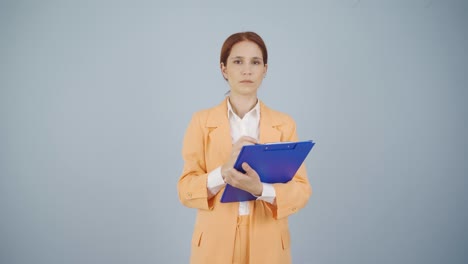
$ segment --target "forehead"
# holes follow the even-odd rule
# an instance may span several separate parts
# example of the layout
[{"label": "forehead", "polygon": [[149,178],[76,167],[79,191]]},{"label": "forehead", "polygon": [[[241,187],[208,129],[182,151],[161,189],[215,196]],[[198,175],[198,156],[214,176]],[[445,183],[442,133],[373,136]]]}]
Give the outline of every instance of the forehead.
[{"label": "forehead", "polygon": [[232,46],[231,51],[229,57],[256,57],[263,58],[262,52],[260,48],[256,43],[249,41],[241,41]]}]

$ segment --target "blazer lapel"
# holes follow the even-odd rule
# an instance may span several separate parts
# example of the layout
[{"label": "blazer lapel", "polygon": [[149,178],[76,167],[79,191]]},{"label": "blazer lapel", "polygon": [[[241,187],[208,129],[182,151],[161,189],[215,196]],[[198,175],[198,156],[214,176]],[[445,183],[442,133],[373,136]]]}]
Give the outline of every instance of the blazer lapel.
[{"label": "blazer lapel", "polygon": [[281,133],[277,128],[278,125],[280,125],[280,122],[276,120],[271,110],[260,101],[260,128],[259,143],[266,143],[277,142],[281,141]]},{"label": "blazer lapel", "polygon": [[215,163],[221,163],[226,161],[229,157],[231,153],[232,149],[232,138],[230,132],[230,126],[229,121],[227,117],[227,98],[222,103],[213,109],[209,114],[206,125],[208,129],[208,135],[207,139],[208,141],[206,147],[214,151],[215,152],[209,152],[210,154],[214,154],[212,157]]}]

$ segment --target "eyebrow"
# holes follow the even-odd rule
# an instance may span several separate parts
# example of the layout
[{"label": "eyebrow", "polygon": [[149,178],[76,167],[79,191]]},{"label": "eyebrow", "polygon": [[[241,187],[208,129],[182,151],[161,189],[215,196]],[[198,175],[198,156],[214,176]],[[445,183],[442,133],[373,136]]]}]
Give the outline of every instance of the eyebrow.
[{"label": "eyebrow", "polygon": [[[231,60],[234,59],[244,59],[244,57],[240,56],[234,56],[236,57],[232,57]],[[259,57],[252,57],[252,59],[258,59],[263,61],[263,58]]]}]

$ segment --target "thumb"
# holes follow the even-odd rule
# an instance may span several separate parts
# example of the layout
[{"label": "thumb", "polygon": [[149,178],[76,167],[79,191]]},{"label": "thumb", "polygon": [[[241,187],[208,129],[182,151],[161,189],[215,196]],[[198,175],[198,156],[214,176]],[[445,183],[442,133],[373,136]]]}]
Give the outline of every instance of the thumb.
[{"label": "thumb", "polygon": [[251,174],[254,170],[252,169],[248,163],[244,162],[242,164],[242,168],[245,170],[246,174],[251,175]]}]

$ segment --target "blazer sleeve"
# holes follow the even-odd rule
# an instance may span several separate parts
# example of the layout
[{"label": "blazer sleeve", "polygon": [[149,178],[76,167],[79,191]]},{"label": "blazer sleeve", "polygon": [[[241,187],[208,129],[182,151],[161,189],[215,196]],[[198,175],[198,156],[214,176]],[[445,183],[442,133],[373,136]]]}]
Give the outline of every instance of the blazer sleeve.
[{"label": "blazer sleeve", "polygon": [[[276,194],[276,205],[268,205],[272,209],[273,215],[276,219],[281,219],[299,211],[301,209],[306,205],[312,193],[312,189],[307,177],[307,174],[305,164],[303,163],[298,170],[292,180],[286,183],[281,183],[273,184]],[[295,122],[291,117],[287,117],[288,122],[283,127],[279,127],[282,132],[282,141],[289,141],[294,142],[299,140],[296,132],[296,126]]]},{"label": "blazer sleeve", "polygon": [[184,162],[183,171],[178,182],[178,196],[182,204],[188,207],[208,210],[212,208],[211,199],[209,201],[208,197],[207,180],[208,174],[206,170],[206,166],[204,150],[204,134],[201,120],[202,113],[195,113],[192,117],[185,134],[183,142],[182,155]]}]

